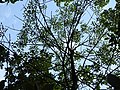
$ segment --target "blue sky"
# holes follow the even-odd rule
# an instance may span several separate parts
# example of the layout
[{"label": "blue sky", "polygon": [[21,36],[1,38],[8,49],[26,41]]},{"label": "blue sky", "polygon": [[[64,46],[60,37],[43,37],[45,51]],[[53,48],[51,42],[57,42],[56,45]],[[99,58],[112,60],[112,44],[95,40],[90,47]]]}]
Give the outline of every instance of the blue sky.
[{"label": "blue sky", "polygon": [[21,28],[18,26],[22,26],[17,24],[19,23],[20,25],[20,20],[19,20],[13,15],[19,16],[17,17],[22,17],[23,6],[25,2],[19,1],[21,2],[14,3],[16,4],[10,4],[12,3],[6,4],[7,3],[3,4],[0,4],[0,22],[1,22],[5,25],[9,26],[13,26],[13,25],[17,28]]},{"label": "blue sky", "polygon": [[[10,4],[12,3],[6,4],[7,3],[3,4],[0,4],[0,22],[1,24],[1,21],[4,26],[8,26],[12,28],[19,29],[22,27],[22,22],[14,16],[18,16],[18,17],[22,18],[23,6],[25,2],[25,0],[24,1],[23,3],[23,1],[17,2],[14,4]],[[15,40],[16,34],[17,33],[19,33],[10,29],[8,29],[6,37],[7,36],[8,36],[9,33],[11,35],[11,39],[14,40]]]}]

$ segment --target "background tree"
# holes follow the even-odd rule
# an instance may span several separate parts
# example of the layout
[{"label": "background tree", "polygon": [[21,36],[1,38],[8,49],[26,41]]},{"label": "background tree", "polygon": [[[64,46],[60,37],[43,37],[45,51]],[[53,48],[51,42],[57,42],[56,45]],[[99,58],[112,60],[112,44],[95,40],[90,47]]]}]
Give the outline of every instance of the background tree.
[{"label": "background tree", "polygon": [[[101,14],[100,18],[99,19],[101,26],[105,28],[106,31],[107,29],[107,33],[106,40],[108,42],[107,46],[110,52],[114,52],[113,56],[117,58],[113,58],[115,59],[111,60],[112,63],[112,61],[116,62],[114,63],[114,67],[110,67],[109,65],[109,69],[111,69],[110,72],[110,73],[114,73],[116,76],[116,77],[120,75],[120,68],[119,70],[120,66],[120,62],[119,64],[120,59],[119,55],[120,57],[120,29],[119,31],[120,24],[119,22],[120,18],[119,9],[120,5],[119,0],[116,0],[116,6],[113,8],[109,8],[108,10],[104,10]],[[120,83],[117,82],[119,82],[119,78],[117,81],[115,81],[118,86],[120,85]],[[119,90],[120,88],[120,87],[114,87],[114,85],[112,85],[113,87],[118,89]],[[114,78],[112,76],[110,82],[112,79],[116,79]]]}]

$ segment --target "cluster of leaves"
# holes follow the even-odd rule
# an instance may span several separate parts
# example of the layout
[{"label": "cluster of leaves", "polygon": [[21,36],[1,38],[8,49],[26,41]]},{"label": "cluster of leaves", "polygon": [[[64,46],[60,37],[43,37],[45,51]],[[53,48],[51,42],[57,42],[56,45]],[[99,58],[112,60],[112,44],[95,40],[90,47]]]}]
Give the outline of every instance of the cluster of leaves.
[{"label": "cluster of leaves", "polygon": [[6,71],[5,77],[8,79],[9,83],[7,84],[9,84],[7,88],[10,90],[16,90],[20,89],[24,90],[28,89],[37,90],[44,90],[48,89],[53,90],[54,87],[57,88],[57,86],[54,82],[54,77],[49,71],[50,66],[51,68],[51,63],[52,55],[49,53],[48,53],[44,50],[39,51],[39,53],[36,53],[35,47],[34,50],[32,48],[29,52],[25,52],[13,53],[14,54],[10,57],[9,58],[9,67],[6,68],[7,73]]},{"label": "cluster of leaves", "polygon": [[109,42],[109,45],[108,46],[112,49],[113,47],[115,51],[116,49],[116,53],[119,54],[120,46],[120,14],[119,9],[120,11],[119,7],[120,9],[120,3],[118,2],[116,2],[116,6],[112,9],[112,8],[107,9],[109,10],[104,10],[101,14],[101,16],[99,20],[101,24],[101,26],[105,28],[105,30],[109,31],[107,33],[106,40],[110,41]]},{"label": "cluster of leaves", "polygon": [[94,0],[95,7],[96,5],[97,7],[102,8],[110,2],[110,0],[101,0],[103,1],[98,0]]},{"label": "cluster of leaves", "polygon": [[[101,0],[103,1],[99,0],[86,0],[92,2],[93,2],[95,6],[100,7],[98,8],[102,8],[109,3],[110,0]],[[69,3],[75,0],[54,0],[55,3],[56,1],[57,6],[61,6],[59,5],[63,2],[66,3],[67,2]],[[80,0],[80,2],[84,2],[84,0]],[[78,2],[79,2],[79,1],[78,0]]]},{"label": "cluster of leaves", "polygon": [[[120,54],[120,5],[119,0],[116,0],[116,4],[115,7],[109,8],[108,10],[104,10],[100,15],[99,21],[101,26],[105,28],[103,29],[107,31],[107,35],[106,36],[105,41],[109,42],[108,43],[102,47],[104,49],[106,46],[107,50],[108,51],[106,51],[108,55],[113,54],[112,57],[109,57],[109,61],[106,61],[109,66],[111,65],[109,64],[114,64],[112,65],[116,66],[116,70],[113,70],[111,73],[113,72],[118,75],[120,75],[119,71],[120,63],[119,65],[120,56],[119,58]],[[104,56],[103,58],[104,62],[106,60]],[[116,84],[117,86],[117,83]]]},{"label": "cluster of leaves", "polygon": [[7,59],[9,55],[7,51],[3,45],[0,45],[0,51],[1,49],[0,56],[0,64],[1,70],[3,67],[3,63],[6,62]]},{"label": "cluster of leaves", "polygon": [[[119,58],[120,54],[120,36],[119,32],[120,34],[119,27],[119,18],[120,20],[119,13],[119,7],[120,5],[118,0],[116,0],[116,6],[108,9],[109,10],[103,10],[103,11],[101,14],[100,12],[100,16],[98,20],[103,29],[105,30],[107,34],[105,39],[104,42],[108,42],[106,44],[102,45],[102,47],[100,48],[98,53],[97,54],[97,55],[102,62],[101,63],[102,65],[103,63],[105,67],[103,68],[107,68],[110,73],[113,73],[117,75],[120,75],[119,71],[120,63],[119,65],[120,56]],[[101,56],[99,52],[104,52],[104,50],[106,50],[103,56],[102,55]],[[120,83],[117,83],[120,81],[116,81],[116,85]],[[111,65],[115,66],[111,68],[110,67]],[[110,82],[113,79],[115,78],[111,78]],[[113,86],[115,85],[110,84]],[[117,88],[119,88],[118,86]]]}]

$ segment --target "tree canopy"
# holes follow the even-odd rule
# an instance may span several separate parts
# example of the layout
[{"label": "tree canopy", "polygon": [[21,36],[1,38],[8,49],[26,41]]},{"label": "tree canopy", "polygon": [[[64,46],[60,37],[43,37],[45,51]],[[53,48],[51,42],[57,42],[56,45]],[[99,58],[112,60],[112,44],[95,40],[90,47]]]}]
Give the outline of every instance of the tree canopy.
[{"label": "tree canopy", "polygon": [[[116,1],[116,5],[113,9],[109,8],[107,11],[102,8],[109,3],[109,0],[102,0],[102,3],[98,0],[81,0],[77,1],[73,0],[54,0],[54,2],[58,8],[55,13],[47,14],[48,5],[45,2],[45,0],[42,1],[45,3],[42,3],[38,0],[29,0],[27,4],[24,8],[23,16],[24,18],[23,22],[23,26],[17,37],[17,41],[13,43],[9,42],[9,47],[6,47],[3,41],[1,41],[0,50],[3,52],[0,52],[0,62],[1,70],[4,66],[6,71],[5,76],[5,81],[1,81],[0,87],[4,90],[47,90],[47,89],[52,90],[85,90],[83,89],[100,90],[101,86],[105,84],[107,89],[111,89],[112,87],[116,89],[120,89],[119,85],[120,65],[120,34],[119,27],[120,29],[119,14],[119,1]],[[113,80],[115,81],[116,85],[111,82]],[[4,82],[7,82],[7,86],[4,85]],[[5,37],[4,34],[0,37],[2,38]],[[7,66],[3,64],[6,62]]]}]

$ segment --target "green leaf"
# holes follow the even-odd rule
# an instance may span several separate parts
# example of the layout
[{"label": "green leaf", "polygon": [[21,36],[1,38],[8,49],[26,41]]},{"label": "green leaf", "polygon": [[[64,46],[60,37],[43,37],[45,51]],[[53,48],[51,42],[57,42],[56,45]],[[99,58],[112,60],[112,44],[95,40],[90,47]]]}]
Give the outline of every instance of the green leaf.
[{"label": "green leaf", "polygon": [[99,0],[95,0],[94,3],[95,5],[101,8],[102,8],[109,3],[110,0],[101,0],[103,1]]}]

